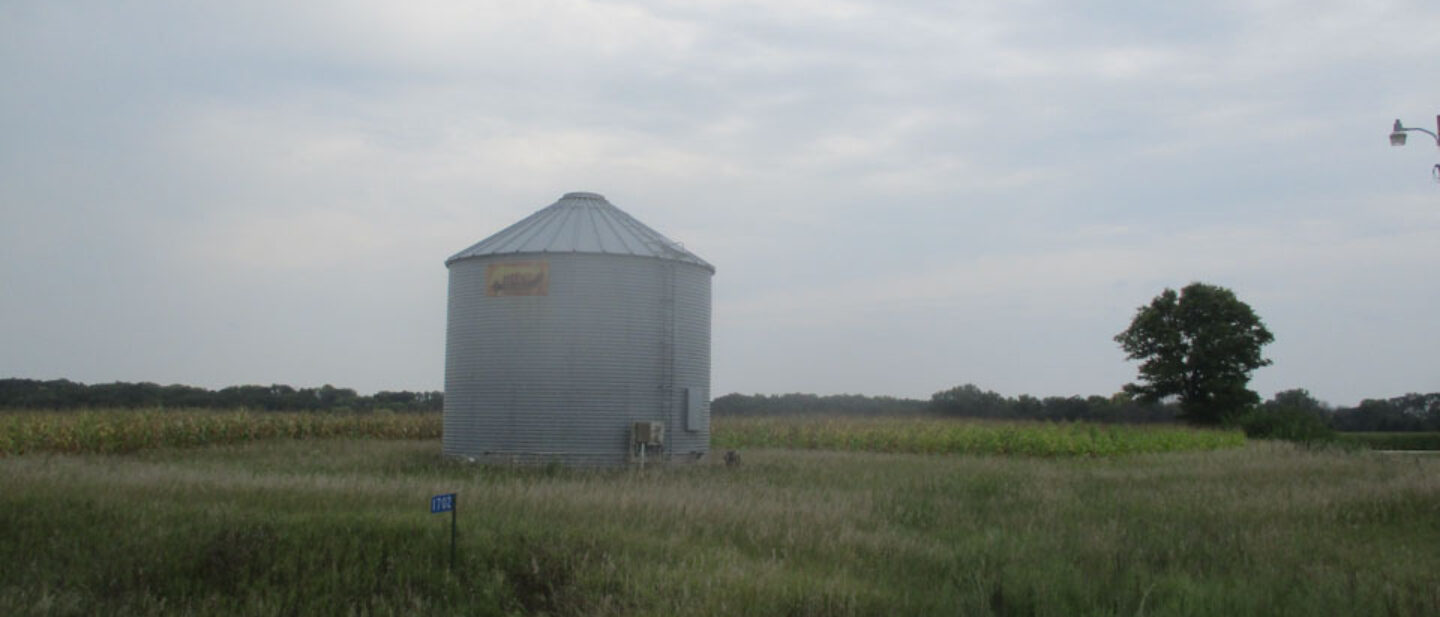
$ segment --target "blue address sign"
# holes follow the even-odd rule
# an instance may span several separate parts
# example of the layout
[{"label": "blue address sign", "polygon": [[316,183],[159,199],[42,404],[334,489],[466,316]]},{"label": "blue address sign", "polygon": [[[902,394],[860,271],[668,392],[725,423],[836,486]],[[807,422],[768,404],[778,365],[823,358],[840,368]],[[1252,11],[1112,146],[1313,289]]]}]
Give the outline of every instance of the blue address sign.
[{"label": "blue address sign", "polygon": [[455,510],[455,503],[456,493],[451,493],[433,496],[430,503],[430,513],[441,513]]}]

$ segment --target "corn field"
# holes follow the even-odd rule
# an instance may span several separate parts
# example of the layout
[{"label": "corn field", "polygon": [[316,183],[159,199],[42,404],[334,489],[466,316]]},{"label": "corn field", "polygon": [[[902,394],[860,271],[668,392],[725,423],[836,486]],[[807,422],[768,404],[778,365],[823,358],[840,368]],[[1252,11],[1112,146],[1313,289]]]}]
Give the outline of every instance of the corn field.
[{"label": "corn field", "polygon": [[712,424],[712,449],[766,448],[935,454],[1014,455],[1049,457],[1106,457],[1150,453],[1212,450],[1244,446],[1246,437],[1239,431],[1207,430],[1167,425],[1134,425],[1082,423],[1014,422],[929,418],[720,418]]},{"label": "corn field", "polygon": [[[812,417],[808,418],[715,418],[712,423],[712,448],[718,450],[752,448],[797,449],[896,453],[1104,457],[1147,453],[1212,450],[1242,446],[1246,441],[1239,431],[1204,430],[1170,426],[980,421],[930,418],[894,418]],[[276,439],[366,438],[371,439],[439,439],[443,430],[441,413],[405,413],[341,414],[151,409],[147,410],[95,410],[79,412],[0,412],[0,456],[39,452],[76,453],[126,453],[161,447],[195,447]]]},{"label": "corn field", "polygon": [[78,453],[125,453],[160,447],[191,447],[275,439],[361,438],[384,439],[435,439],[441,436],[442,416],[437,413],[413,414],[337,414],[317,413],[183,411],[158,410],[97,410],[78,412],[0,412],[0,456],[39,452]]}]

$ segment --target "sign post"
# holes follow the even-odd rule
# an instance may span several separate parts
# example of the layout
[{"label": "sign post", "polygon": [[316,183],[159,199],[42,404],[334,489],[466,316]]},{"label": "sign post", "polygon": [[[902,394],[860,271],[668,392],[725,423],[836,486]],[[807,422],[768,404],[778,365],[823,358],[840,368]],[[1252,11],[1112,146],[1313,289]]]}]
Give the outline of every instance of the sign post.
[{"label": "sign post", "polygon": [[431,499],[430,508],[431,514],[438,513],[449,512],[452,514],[451,527],[450,560],[450,570],[453,574],[454,569],[456,549],[456,515],[457,517],[456,499],[457,493],[450,493],[433,496]]}]

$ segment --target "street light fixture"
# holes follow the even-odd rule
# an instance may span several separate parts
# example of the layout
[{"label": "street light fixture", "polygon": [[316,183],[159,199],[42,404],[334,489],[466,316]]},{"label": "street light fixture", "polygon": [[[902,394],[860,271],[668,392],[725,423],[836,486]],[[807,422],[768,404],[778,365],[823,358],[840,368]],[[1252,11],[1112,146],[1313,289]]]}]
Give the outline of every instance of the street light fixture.
[{"label": "street light fixture", "polygon": [[[1391,146],[1404,146],[1407,141],[1407,132],[1421,132],[1431,137],[1439,148],[1440,146],[1440,135],[1435,132],[1422,128],[1407,127],[1403,126],[1400,120],[1396,118],[1392,132],[1389,136]],[[1440,181],[1440,164],[1437,164],[1432,170],[1437,180]],[[1440,130],[1440,116],[1437,116],[1437,130]]]}]

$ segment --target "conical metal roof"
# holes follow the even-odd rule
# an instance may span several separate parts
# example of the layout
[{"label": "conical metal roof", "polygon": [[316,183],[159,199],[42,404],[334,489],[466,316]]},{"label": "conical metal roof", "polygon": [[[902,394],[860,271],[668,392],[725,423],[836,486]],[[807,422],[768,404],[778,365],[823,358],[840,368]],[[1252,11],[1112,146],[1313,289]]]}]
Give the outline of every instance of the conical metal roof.
[{"label": "conical metal roof", "polygon": [[699,265],[714,272],[714,267],[682,246],[640,222],[608,202],[601,194],[573,191],[564,195],[560,200],[447,259],[446,264],[464,259],[492,255],[530,253],[593,253],[627,255],[675,260]]}]

